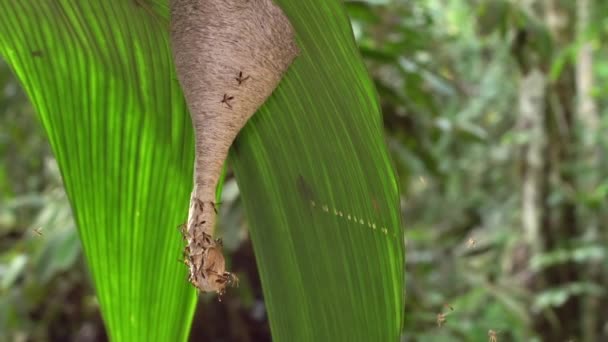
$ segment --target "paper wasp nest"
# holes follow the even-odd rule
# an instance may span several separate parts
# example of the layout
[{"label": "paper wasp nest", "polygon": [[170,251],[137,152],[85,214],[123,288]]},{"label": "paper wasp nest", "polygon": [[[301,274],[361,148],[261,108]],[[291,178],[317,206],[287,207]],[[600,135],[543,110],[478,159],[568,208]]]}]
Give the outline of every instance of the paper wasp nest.
[{"label": "paper wasp nest", "polygon": [[203,292],[216,292],[221,295],[226,287],[237,282],[237,277],[226,271],[221,242],[212,238],[217,214],[214,202],[217,183],[230,146],[246,122],[266,100],[277,86],[284,73],[299,53],[291,24],[280,8],[268,0],[171,0],[171,43],[178,77],[186,98],[194,127],[196,147],[194,186],[191,196],[188,220],[182,230],[187,243],[184,253],[185,262],[189,267],[191,283]]}]

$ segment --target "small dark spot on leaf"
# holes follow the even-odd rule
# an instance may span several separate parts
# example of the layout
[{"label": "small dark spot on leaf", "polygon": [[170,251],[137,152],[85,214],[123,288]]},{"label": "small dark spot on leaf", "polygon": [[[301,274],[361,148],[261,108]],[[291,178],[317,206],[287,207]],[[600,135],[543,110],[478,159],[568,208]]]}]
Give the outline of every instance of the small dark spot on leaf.
[{"label": "small dark spot on leaf", "polygon": [[301,175],[299,175],[296,182],[297,189],[300,195],[304,199],[308,201],[310,201],[314,200],[316,196],[315,195],[311,185],[305,181],[304,177]]}]

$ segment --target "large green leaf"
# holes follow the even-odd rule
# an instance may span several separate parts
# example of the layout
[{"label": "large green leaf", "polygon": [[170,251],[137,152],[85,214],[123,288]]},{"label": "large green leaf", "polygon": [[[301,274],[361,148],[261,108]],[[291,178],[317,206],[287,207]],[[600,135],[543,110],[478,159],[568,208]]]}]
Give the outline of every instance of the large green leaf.
[{"label": "large green leaf", "polygon": [[294,26],[302,52],[274,94],[261,110],[252,118],[235,143],[231,157],[251,224],[251,235],[260,272],[275,341],[393,341],[398,339],[403,312],[403,244],[399,213],[398,187],[383,138],[381,118],[375,90],[359,56],[349,23],[339,1],[300,1],[278,0]]},{"label": "large green leaf", "polygon": [[195,304],[195,291],[188,285],[185,267],[176,261],[180,254],[180,236],[175,227],[186,218],[191,180],[193,149],[191,125],[178,84],[174,78],[166,24],[133,1],[29,0],[0,0],[0,51],[12,67],[36,109],[47,133],[60,167],[109,334],[114,341],[174,341],[187,339]]},{"label": "large green leaf", "polygon": [[[172,228],[185,218],[191,183],[192,148],[191,134],[183,100],[174,77],[168,45],[166,6],[148,6],[144,0],[87,1],[83,0],[0,0],[0,52],[9,61],[38,111],[60,164],[106,323],[113,341],[155,340],[162,341],[184,340],[192,317],[194,296],[185,279],[185,268],[175,262],[180,249],[179,234]],[[279,0],[280,4],[294,25],[302,52],[276,91],[238,137],[231,156],[251,226],[251,234],[260,270],[274,341],[389,341],[398,339],[403,316],[403,245],[399,215],[398,188],[382,136],[380,112],[373,86],[357,52],[347,18],[338,0]]]}]

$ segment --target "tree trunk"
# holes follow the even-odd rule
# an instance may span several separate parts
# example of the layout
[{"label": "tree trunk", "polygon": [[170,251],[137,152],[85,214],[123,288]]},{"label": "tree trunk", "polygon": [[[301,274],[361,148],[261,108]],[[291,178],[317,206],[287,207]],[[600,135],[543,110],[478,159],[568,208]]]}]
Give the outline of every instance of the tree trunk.
[{"label": "tree trunk", "polygon": [[[576,177],[571,166],[576,161],[575,106],[573,102],[576,92],[574,69],[567,66],[548,89],[547,104],[545,112],[545,133],[547,137],[546,162],[544,166],[542,192],[543,209],[541,215],[540,236],[543,252],[547,253],[562,249],[571,249],[573,241],[579,237],[581,232],[577,218],[575,197]],[[566,301],[538,314],[534,318],[536,331],[542,336],[543,341],[559,341],[571,339],[579,340],[582,335],[580,320],[582,316],[582,295],[569,293]],[[546,267],[540,275],[540,292],[550,290],[566,291],[565,287],[572,283],[582,281],[583,274],[580,270],[580,266],[569,260]],[[557,0],[545,0],[544,5],[545,19],[555,47],[563,47],[572,40],[571,18],[566,10],[560,7]]]},{"label": "tree trunk", "polygon": [[522,226],[526,245],[530,246],[533,254],[540,253],[539,237],[541,200],[541,184],[543,173],[543,154],[546,144],[546,137],[544,127],[544,119],[546,88],[546,78],[540,70],[534,68],[523,77],[520,83],[519,98],[519,118],[518,127],[531,139],[523,146],[524,154],[524,165],[522,173],[522,192],[521,196],[522,214]]},{"label": "tree trunk", "polygon": [[[590,172],[583,172],[584,176],[578,178],[578,184],[582,191],[589,193],[595,190],[598,183],[597,170],[599,163],[599,152],[597,147],[599,122],[597,107],[592,92],[594,82],[593,67],[593,51],[587,31],[594,0],[577,0],[577,23],[576,27],[577,38],[581,45],[578,50],[576,68],[576,111],[581,130],[580,141],[583,143],[581,147],[585,169]],[[586,296],[583,304],[584,313],[582,317],[583,341],[588,342],[597,341],[599,329],[598,324],[598,316],[600,308],[599,299],[594,296]],[[601,283],[601,271],[599,265],[590,263],[587,278],[596,283]],[[597,241],[599,237],[598,221],[593,219],[594,215],[588,215],[590,221],[587,225],[590,238]]]}]

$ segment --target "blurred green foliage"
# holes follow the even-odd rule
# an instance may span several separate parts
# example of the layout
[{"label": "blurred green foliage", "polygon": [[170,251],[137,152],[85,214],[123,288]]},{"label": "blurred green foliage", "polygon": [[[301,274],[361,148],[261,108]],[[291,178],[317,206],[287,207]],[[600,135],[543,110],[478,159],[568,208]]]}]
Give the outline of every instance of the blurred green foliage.
[{"label": "blurred green foliage", "polygon": [[[28,102],[5,63],[0,62],[0,128],[0,195],[0,308],[0,340],[26,341],[60,340],[72,337],[88,338],[95,335],[94,326],[100,327],[101,321],[80,254],[80,243],[75,228],[68,201],[62,187],[60,174],[43,132]],[[98,330],[96,334],[103,335],[103,331]]]},{"label": "blurred green foliage", "polygon": [[[588,332],[582,318],[576,321],[584,335],[608,341],[608,327],[600,318],[608,316],[605,282],[608,278],[607,225],[608,164],[605,158],[608,138],[581,125],[573,125],[576,139],[567,142],[570,155],[559,164],[559,172],[569,171],[576,176],[573,183],[550,178],[543,200],[543,209],[560,220],[560,205],[567,202],[575,209],[575,235],[556,225],[551,237],[541,235],[542,252],[533,253],[523,238],[521,198],[526,146],[539,138],[518,126],[518,105],[522,75],[535,65],[549,77],[548,102],[577,97],[575,91],[557,93],[557,85],[574,72],[582,42],[591,44],[594,55],[592,96],[599,118],[597,132],[603,132],[608,126],[608,47],[600,43],[608,40],[608,2],[594,1],[586,31],[576,36],[573,22],[558,36],[553,35],[543,6],[550,2],[532,1],[530,7],[508,0],[445,0],[411,1],[370,0],[346,2],[356,38],[380,94],[388,143],[401,179],[403,213],[406,227],[406,320],[402,341],[487,341],[489,330],[498,331],[498,341],[541,341],[560,333],[558,325],[566,319],[558,308],[575,299],[588,315],[599,320],[597,332]],[[58,172],[43,134],[26,99],[4,63],[0,66],[0,337],[14,341],[37,340],[104,340],[103,328],[80,254],[80,248]],[[224,325],[247,332],[226,336],[219,332],[192,331],[192,340],[203,335],[208,340],[267,341],[269,336],[254,259],[240,262],[245,269],[241,291],[227,299],[232,308],[218,314]],[[229,171],[225,186],[220,230],[236,264],[252,255],[237,187]],[[573,265],[582,271],[576,277],[557,284],[538,280],[544,271],[564,270]],[[213,320],[212,310],[224,310],[204,297],[205,304],[195,318]],[[564,12],[575,13],[574,2],[554,1]],[[547,331],[538,329],[538,318],[559,323]],[[436,315],[447,312],[446,321],[439,328]],[[596,164],[585,163],[591,152],[599,156]],[[566,336],[562,339],[584,340],[584,336]]]}]

